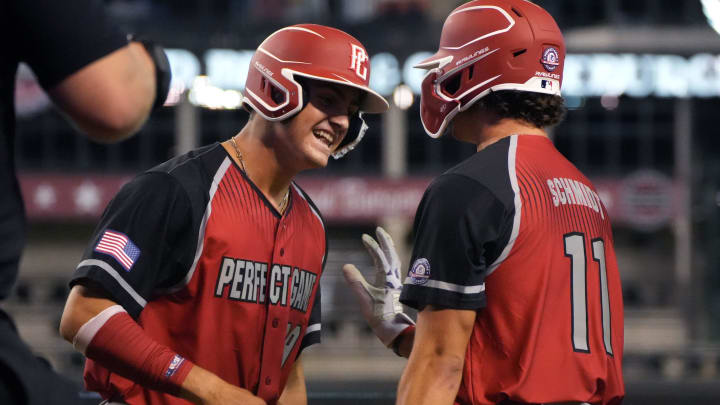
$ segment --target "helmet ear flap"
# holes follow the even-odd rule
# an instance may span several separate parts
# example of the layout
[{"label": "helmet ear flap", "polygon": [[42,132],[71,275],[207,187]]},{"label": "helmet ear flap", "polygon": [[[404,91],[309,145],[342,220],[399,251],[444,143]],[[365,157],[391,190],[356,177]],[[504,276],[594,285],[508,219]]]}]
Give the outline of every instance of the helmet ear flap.
[{"label": "helmet ear flap", "polygon": [[286,100],[287,94],[281,91],[277,88],[276,87],[271,85],[270,88],[271,88],[271,92],[270,96],[273,101],[278,105],[284,103]]},{"label": "helmet ear flap", "polygon": [[268,99],[272,100],[276,105],[280,105],[286,102],[287,94],[271,81],[269,80],[263,75],[260,79],[260,90],[264,96]]},{"label": "helmet ear flap", "polygon": [[461,91],[465,90],[472,85],[472,81],[474,77],[475,67],[476,69],[475,62],[463,68],[455,73],[449,78],[444,80],[441,86],[444,93],[449,97],[456,97]]},{"label": "helmet ear flap", "polygon": [[450,97],[454,97],[462,87],[463,79],[463,71],[459,71],[454,74],[450,77],[441,83],[441,89],[443,93]]},{"label": "helmet ear flap", "polygon": [[260,88],[263,95],[269,98],[271,98],[272,90],[272,85],[267,78],[263,75],[260,80]]},{"label": "helmet ear flap", "polygon": [[300,100],[301,104],[302,105],[301,110],[305,108],[309,102],[311,97],[310,96],[310,87],[305,79],[301,78],[296,78],[296,81],[300,84],[301,88]]}]

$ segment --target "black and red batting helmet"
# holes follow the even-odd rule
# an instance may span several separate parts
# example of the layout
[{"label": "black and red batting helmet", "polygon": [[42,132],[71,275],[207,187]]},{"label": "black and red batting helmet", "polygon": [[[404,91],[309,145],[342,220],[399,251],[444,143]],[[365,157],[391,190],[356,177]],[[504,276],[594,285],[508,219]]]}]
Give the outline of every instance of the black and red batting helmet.
[{"label": "black and red batting helmet", "polygon": [[360,114],[351,118],[350,128],[345,138],[332,157],[337,159],[351,150],[359,143],[367,127],[362,119],[362,113],[378,113],[385,112],[389,106],[383,97],[369,88],[370,70],[369,56],[363,45],[354,37],[340,30],[326,26],[311,24],[300,24],[283,28],[273,33],[260,44],[251,60],[244,92],[244,103],[264,118],[271,121],[281,121],[292,117],[304,108],[303,99],[303,88],[299,80],[303,78],[334,83],[359,89],[362,94],[359,107]]},{"label": "black and red batting helmet", "polygon": [[422,83],[421,108],[421,120],[427,134],[434,138],[440,137],[456,114],[467,109],[491,91],[512,90],[560,95],[565,55],[565,46],[562,34],[552,16],[539,6],[524,0],[473,0],[457,8],[447,17],[442,30],[439,49],[434,55],[418,64],[414,67],[429,70]]}]

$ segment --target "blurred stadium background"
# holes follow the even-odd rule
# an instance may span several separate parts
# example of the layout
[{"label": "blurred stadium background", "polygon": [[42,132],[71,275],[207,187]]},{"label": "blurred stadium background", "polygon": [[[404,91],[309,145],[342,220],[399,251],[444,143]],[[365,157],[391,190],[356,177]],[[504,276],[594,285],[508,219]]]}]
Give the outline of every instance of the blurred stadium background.
[{"label": "blurred stadium background", "polygon": [[[132,176],[192,147],[227,139],[242,128],[248,115],[237,107],[251,53],[264,38],[280,26],[306,21],[340,27],[363,41],[371,56],[372,86],[390,100],[393,109],[383,117],[370,117],[370,129],[360,146],[346,158],[298,179],[322,210],[329,225],[330,255],[323,279],[323,344],[309,349],[304,355],[311,404],[393,404],[394,388],[405,363],[380,345],[361,319],[345,289],[340,273],[341,264],[353,261],[369,273],[371,266],[358,237],[381,223],[392,232],[407,257],[411,235],[411,218],[425,186],[432,178],[474,152],[472,147],[449,139],[432,140],[424,134],[418,116],[421,73],[410,66],[436,48],[443,19],[461,0],[106,0],[109,11],[126,29],[157,40],[168,48],[175,81],[168,106],[155,113],[139,135],[116,146],[97,145],[83,138],[51,107],[27,67],[22,70],[16,93],[18,109],[17,163],[31,226],[19,281],[11,299],[2,305],[17,319],[22,336],[58,369],[80,381],[83,359],[56,332],[67,289],[66,284],[108,199]],[[613,219],[626,305],[625,373],[629,404],[720,404],[720,104],[720,33],[720,0],[549,0],[535,1],[553,14],[564,32],[568,48],[564,92],[570,111],[566,121],[552,132],[557,147],[594,181]]]}]

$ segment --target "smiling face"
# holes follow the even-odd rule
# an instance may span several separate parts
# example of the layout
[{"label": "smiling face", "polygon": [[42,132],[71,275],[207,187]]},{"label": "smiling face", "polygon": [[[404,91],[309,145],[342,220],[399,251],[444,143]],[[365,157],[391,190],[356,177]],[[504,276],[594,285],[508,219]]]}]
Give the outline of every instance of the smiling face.
[{"label": "smiling face", "polygon": [[296,168],[300,170],[326,166],[330,155],[336,150],[345,137],[347,133],[351,116],[358,112],[358,106],[360,91],[352,87],[314,80],[308,80],[304,87],[309,97],[309,103],[297,115],[283,124],[286,133],[279,137],[276,147],[281,149],[285,157],[286,163],[295,162]]}]

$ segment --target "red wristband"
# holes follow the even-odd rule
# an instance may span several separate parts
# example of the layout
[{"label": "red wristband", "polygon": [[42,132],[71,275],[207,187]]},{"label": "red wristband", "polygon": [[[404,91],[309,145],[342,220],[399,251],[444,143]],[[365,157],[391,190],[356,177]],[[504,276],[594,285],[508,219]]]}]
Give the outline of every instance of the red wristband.
[{"label": "red wristband", "polygon": [[102,324],[87,345],[86,356],[110,370],[147,388],[174,394],[178,393],[179,389],[193,365],[190,361],[184,358],[167,347],[156,342],[150,337],[145,332],[126,312],[122,311],[113,315]]},{"label": "red wristband", "polygon": [[403,357],[399,351],[400,350],[400,346],[404,337],[410,333],[414,333],[416,328],[415,325],[410,325],[402,331],[393,341],[391,345],[393,352],[398,356]]}]

